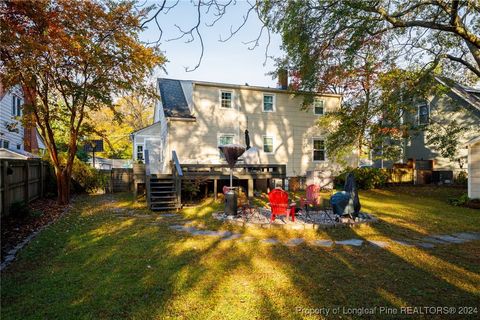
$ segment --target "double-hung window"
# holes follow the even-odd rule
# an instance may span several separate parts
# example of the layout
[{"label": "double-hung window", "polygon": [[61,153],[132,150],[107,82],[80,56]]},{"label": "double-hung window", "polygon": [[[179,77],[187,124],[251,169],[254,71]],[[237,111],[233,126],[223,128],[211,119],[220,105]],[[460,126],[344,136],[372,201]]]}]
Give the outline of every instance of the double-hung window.
[{"label": "double-hung window", "polygon": [[273,153],[274,149],[274,138],[271,136],[264,136],[263,139],[263,151],[266,153]]},{"label": "double-hung window", "polygon": [[320,98],[315,98],[314,101],[313,106],[313,110],[315,115],[324,115],[325,110],[324,109],[324,100],[318,99]]},{"label": "double-hung window", "polygon": [[313,161],[325,161],[326,159],[325,144],[324,140],[320,139],[313,139]]},{"label": "double-hung window", "polygon": [[263,94],[263,112],[274,112],[275,110],[275,95],[273,94]]},{"label": "double-hung window", "polygon": [[136,150],[137,160],[142,160],[143,162],[144,158],[144,148],[143,144],[139,144],[136,146]]},{"label": "double-hung window", "polygon": [[418,124],[421,125],[425,125],[429,123],[429,108],[427,104],[422,105],[418,106]]},{"label": "double-hung window", "polygon": [[233,108],[233,93],[232,91],[222,90],[220,92],[220,103],[222,108],[229,108],[227,109]]},{"label": "double-hung window", "polygon": [[[230,144],[233,144],[234,142],[234,134],[223,134],[219,136],[218,141],[218,146]],[[224,152],[219,151],[220,158],[224,159],[225,157],[223,153]]]}]

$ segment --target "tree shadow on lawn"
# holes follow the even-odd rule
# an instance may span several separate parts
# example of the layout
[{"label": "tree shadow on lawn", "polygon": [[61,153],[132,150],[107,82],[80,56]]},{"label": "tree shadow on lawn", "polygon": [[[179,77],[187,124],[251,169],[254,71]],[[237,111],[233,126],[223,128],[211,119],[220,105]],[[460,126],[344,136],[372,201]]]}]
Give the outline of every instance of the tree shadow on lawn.
[{"label": "tree shadow on lawn", "polygon": [[[42,233],[37,242],[30,245],[19,260],[6,271],[2,288],[2,312],[3,318],[90,318],[120,318],[131,317],[150,318],[168,316],[181,317],[188,313],[200,318],[208,314],[221,302],[220,307],[240,310],[246,305],[233,294],[235,283],[228,285],[229,278],[239,272],[254,287],[249,277],[253,268],[251,260],[255,250],[236,249],[235,242],[223,242],[218,238],[195,237],[168,229],[168,224],[153,225],[143,219],[133,218],[118,219],[94,202],[86,206],[83,212],[73,212],[63,220]],[[226,301],[218,286],[226,286],[231,301]],[[67,232],[66,225],[79,225],[76,231]],[[264,310],[274,304],[263,298]],[[90,212],[87,217],[81,217],[84,211]],[[182,300],[188,301],[188,306],[182,305]],[[92,219],[83,225],[84,220]]]},{"label": "tree shadow on lawn", "polygon": [[[438,306],[463,305],[478,306],[480,291],[480,277],[478,271],[478,263],[468,264],[469,268],[459,266],[458,261],[450,262],[442,255],[436,256],[437,248],[425,250],[414,247],[407,247],[395,244],[391,244],[386,248],[375,247],[367,242],[367,236],[370,240],[372,234],[383,240],[389,239],[389,235],[383,234],[372,225],[367,228],[373,229],[371,234],[353,228],[344,230],[330,229],[325,230],[329,238],[338,240],[339,234],[346,239],[362,239],[365,243],[360,247],[338,246],[328,249],[307,248],[322,256],[328,254],[331,258],[342,262],[341,269],[337,270],[337,275],[334,288],[335,292],[334,296],[338,296],[343,291],[349,292],[343,305],[358,306],[388,305],[397,307],[404,306]],[[292,275],[305,283],[312,280],[310,276],[304,277]],[[478,242],[469,244],[473,247],[478,246]],[[456,245],[449,244],[441,247],[451,247]],[[290,260],[296,256],[290,254]],[[324,263],[328,258],[321,258]]]},{"label": "tree shadow on lawn", "polygon": [[[263,244],[259,242],[222,241],[217,237],[196,236],[171,230],[166,223],[152,224],[152,219],[129,218],[119,219],[97,202],[103,198],[91,199],[83,210],[78,209],[42,233],[39,237],[6,272],[2,287],[2,314],[3,318],[131,318],[149,319],[154,318],[254,318],[267,319],[290,318],[299,319],[307,316],[296,307],[313,308],[340,306],[351,307],[441,305],[474,305],[478,299],[478,276],[437,258],[433,260],[431,253],[414,248],[379,249],[370,246],[321,248],[304,245],[293,247]],[[362,238],[353,228],[341,231],[343,237]],[[338,238],[338,231],[333,229],[325,231],[333,240]],[[277,231],[288,236],[288,231]],[[413,261],[419,256],[420,262]]]}]

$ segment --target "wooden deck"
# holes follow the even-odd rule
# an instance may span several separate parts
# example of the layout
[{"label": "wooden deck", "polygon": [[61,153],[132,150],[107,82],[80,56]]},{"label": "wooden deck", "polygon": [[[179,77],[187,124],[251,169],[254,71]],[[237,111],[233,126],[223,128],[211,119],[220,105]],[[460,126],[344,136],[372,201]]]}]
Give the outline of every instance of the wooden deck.
[{"label": "wooden deck", "polygon": [[[282,164],[236,164],[233,169],[233,179],[238,180],[244,180],[248,181],[248,188],[247,193],[249,197],[253,197],[254,185],[254,180],[263,179],[267,180],[268,185],[270,179],[282,179],[282,186],[285,187],[286,171],[286,165]],[[218,188],[218,180],[226,180],[230,179],[230,168],[228,164],[179,164],[181,175],[178,174],[177,167],[173,165],[174,176],[180,185],[182,180],[189,180],[199,178],[207,180],[212,180],[214,185],[214,192],[215,198],[219,191]]]},{"label": "wooden deck", "polygon": [[[176,196],[176,205],[181,206],[181,199],[182,181],[198,179],[213,181],[213,186],[215,198],[220,190],[218,188],[218,180],[230,180],[230,168],[227,163],[221,164],[181,164],[179,161],[175,151],[172,152],[172,159],[171,166],[172,174],[155,175],[150,173],[149,161],[147,160],[148,150],[146,150],[146,162],[144,168],[140,167],[136,170],[134,168],[135,186],[139,183],[146,183],[147,201],[149,208],[152,204],[152,200],[155,196],[154,192],[161,192],[152,190],[152,183],[158,183],[158,179],[165,180],[170,180],[173,185],[169,192],[175,192]],[[266,180],[268,186],[271,179],[278,179],[282,181],[282,186],[285,187],[286,171],[286,164],[245,164],[241,163],[235,165],[233,169],[233,179],[247,181],[247,193],[249,197],[253,197],[254,185],[254,180]],[[137,187],[134,188],[136,193]]]}]

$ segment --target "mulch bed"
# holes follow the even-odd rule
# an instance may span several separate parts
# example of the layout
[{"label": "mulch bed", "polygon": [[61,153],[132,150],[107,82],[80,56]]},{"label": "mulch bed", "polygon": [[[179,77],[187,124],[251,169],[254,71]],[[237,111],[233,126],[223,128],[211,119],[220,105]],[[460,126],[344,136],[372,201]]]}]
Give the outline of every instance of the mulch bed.
[{"label": "mulch bed", "polygon": [[474,209],[480,209],[480,199],[471,199],[473,200],[469,200],[465,205],[465,207],[471,208]]},{"label": "mulch bed", "polygon": [[1,219],[1,261],[3,262],[8,252],[34,232],[44,226],[60,217],[65,212],[68,205],[59,205],[56,201],[56,199],[38,199],[29,204],[31,214],[24,218],[20,218],[13,213]]}]

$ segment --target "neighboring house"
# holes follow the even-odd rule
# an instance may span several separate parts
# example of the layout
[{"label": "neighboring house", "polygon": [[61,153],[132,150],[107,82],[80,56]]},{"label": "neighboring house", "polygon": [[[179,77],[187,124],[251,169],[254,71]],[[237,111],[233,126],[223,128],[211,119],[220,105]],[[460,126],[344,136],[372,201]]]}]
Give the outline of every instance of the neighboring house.
[{"label": "neighboring house", "polygon": [[[411,132],[411,136],[405,144],[404,148],[403,161],[413,160],[427,169],[453,171],[455,174],[462,170],[466,170],[467,166],[467,160],[468,150],[464,147],[467,141],[480,136],[480,90],[463,86],[449,79],[436,77],[436,80],[446,88],[446,93],[439,95],[433,96],[425,101],[418,101],[416,104],[416,114],[406,118],[406,121],[412,121],[416,129]],[[459,124],[466,127],[466,131],[462,135],[458,142],[458,153],[455,161],[442,157],[434,146],[428,144],[426,128],[434,123],[447,126],[454,120]],[[376,160],[373,166],[380,167],[381,160]],[[383,167],[390,167],[393,163],[385,161]]]},{"label": "neighboring house", "polygon": [[145,149],[149,150],[151,173],[171,173],[170,163],[173,150],[177,153],[180,163],[201,164],[225,163],[218,149],[218,145],[235,143],[244,145],[244,131],[248,129],[252,146],[258,148],[260,152],[259,156],[261,164],[286,164],[287,176],[305,176],[308,170],[327,170],[332,172],[339,169],[338,165],[330,161],[325,151],[325,132],[316,125],[316,120],[325,113],[340,108],[341,96],[333,94],[316,94],[314,105],[307,110],[301,111],[303,97],[285,89],[195,81],[177,80],[160,78],[157,83],[161,99],[155,107],[154,124],[133,133],[134,160],[144,161]]},{"label": "neighboring house", "polygon": [[[26,130],[22,124],[23,112],[24,96],[20,86],[16,86],[5,92],[0,85],[0,147],[11,151],[2,153],[4,157],[13,153],[11,152],[18,152],[22,156],[28,155],[29,152],[40,153],[46,148],[43,142],[35,127],[31,130]],[[26,145],[31,146],[35,146],[35,150],[27,150]],[[33,134],[28,134],[30,132]]]},{"label": "neighboring house", "polygon": [[130,159],[111,159],[100,157],[95,156],[95,165],[93,165],[93,159],[91,156],[87,161],[87,163],[91,165],[93,167],[100,170],[110,170],[114,168],[121,168],[123,169],[132,168],[132,160]]},{"label": "neighboring house", "polygon": [[474,199],[480,199],[480,136],[467,142],[468,150],[468,197]]}]

